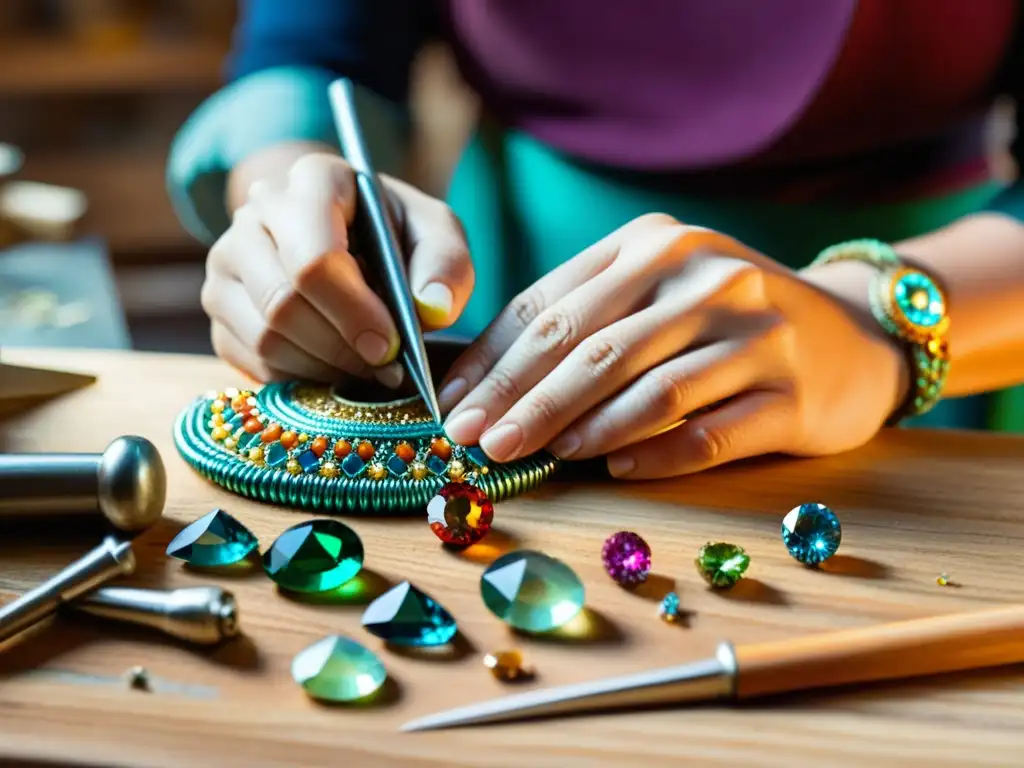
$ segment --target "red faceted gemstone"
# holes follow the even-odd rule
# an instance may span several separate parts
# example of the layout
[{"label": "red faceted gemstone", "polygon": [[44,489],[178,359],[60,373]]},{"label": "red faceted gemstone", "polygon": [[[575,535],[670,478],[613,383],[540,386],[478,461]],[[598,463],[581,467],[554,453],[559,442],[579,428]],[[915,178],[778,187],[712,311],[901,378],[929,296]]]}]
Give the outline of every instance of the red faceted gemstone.
[{"label": "red faceted gemstone", "polygon": [[470,546],[482,540],[490,530],[493,518],[493,504],[482,490],[468,483],[458,482],[450,482],[445,485],[427,506],[427,515],[430,528],[440,540],[447,544],[460,547]]}]

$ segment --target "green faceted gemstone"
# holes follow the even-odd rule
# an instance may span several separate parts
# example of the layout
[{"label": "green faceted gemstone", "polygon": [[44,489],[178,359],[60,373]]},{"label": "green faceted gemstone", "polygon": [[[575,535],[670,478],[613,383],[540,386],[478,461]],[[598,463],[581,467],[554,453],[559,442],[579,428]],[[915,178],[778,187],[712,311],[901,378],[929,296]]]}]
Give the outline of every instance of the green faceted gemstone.
[{"label": "green faceted gemstone", "polygon": [[216,509],[181,530],[167,546],[166,555],[203,567],[225,566],[236,563],[247,557],[258,545],[257,538],[241,523],[229,514],[220,509]]},{"label": "green faceted gemstone", "polygon": [[751,560],[742,547],[727,543],[707,543],[699,550],[695,563],[698,571],[709,585],[716,588],[726,588],[731,587],[741,579]]},{"label": "green faceted gemstone", "polygon": [[578,576],[565,564],[540,552],[528,550],[520,550],[505,555],[496,560],[481,576],[481,591],[484,603],[494,614],[514,628],[530,632],[546,632],[559,628],[574,618],[582,610],[585,600],[584,587]]},{"label": "green faceted gemstone", "polygon": [[362,568],[364,553],[362,542],[351,528],[335,520],[317,519],[289,528],[280,535],[263,556],[264,567],[269,577],[284,589],[301,592],[320,592],[333,589],[352,579]]},{"label": "green faceted gemstone", "polygon": [[319,700],[335,702],[350,702],[362,699],[378,691],[387,678],[386,670],[376,655],[355,641],[342,636],[328,636],[299,652],[293,659],[291,669],[293,678],[312,697]]}]

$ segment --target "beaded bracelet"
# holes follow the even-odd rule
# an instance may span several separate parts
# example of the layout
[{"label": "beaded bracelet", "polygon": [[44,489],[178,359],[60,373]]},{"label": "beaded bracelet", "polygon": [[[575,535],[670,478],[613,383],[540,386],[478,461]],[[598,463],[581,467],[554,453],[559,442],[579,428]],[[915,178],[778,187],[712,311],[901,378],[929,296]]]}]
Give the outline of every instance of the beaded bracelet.
[{"label": "beaded bracelet", "polygon": [[887,423],[895,424],[906,418],[927,413],[939,400],[948,375],[950,361],[949,348],[945,336],[949,328],[948,304],[945,293],[936,280],[919,268],[907,266],[889,244],[871,238],[844,242],[825,249],[814,259],[813,265],[821,265],[842,261],[859,261],[875,266],[877,271],[870,289],[869,298],[872,314],[888,334],[901,341],[907,348],[913,376],[912,387],[907,399]]}]

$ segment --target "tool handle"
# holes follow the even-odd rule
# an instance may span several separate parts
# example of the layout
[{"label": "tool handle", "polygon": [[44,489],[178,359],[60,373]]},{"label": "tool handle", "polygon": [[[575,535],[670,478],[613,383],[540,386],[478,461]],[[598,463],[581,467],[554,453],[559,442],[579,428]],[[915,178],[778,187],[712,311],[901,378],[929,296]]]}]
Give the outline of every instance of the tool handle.
[{"label": "tool handle", "polygon": [[741,699],[809,689],[921,676],[1024,662],[1024,605],[1006,608],[906,621],[743,647],[736,649],[737,669],[736,695]]},{"label": "tool handle", "polygon": [[98,497],[100,456],[89,454],[0,454],[0,517],[53,514],[97,514],[99,510]]}]

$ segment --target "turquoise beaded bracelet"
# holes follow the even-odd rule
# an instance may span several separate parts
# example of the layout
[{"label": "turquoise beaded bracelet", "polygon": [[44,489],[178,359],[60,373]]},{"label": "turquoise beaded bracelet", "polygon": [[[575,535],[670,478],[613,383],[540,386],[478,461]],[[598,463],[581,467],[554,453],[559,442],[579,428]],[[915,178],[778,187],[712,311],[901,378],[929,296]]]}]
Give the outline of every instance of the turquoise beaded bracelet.
[{"label": "turquoise beaded bracelet", "polygon": [[890,424],[928,412],[940,399],[948,374],[950,363],[949,347],[945,337],[949,327],[948,302],[944,291],[936,280],[919,268],[907,266],[891,246],[878,240],[860,239],[837,244],[823,250],[814,260],[814,266],[843,261],[858,261],[870,264],[877,270],[870,289],[869,298],[872,313],[886,332],[906,345],[913,378],[911,391],[905,403],[890,420]]}]

